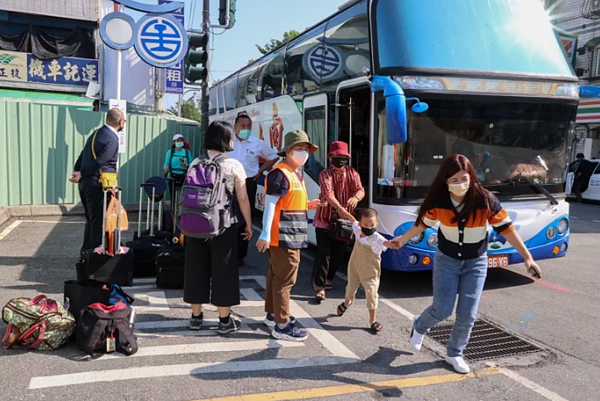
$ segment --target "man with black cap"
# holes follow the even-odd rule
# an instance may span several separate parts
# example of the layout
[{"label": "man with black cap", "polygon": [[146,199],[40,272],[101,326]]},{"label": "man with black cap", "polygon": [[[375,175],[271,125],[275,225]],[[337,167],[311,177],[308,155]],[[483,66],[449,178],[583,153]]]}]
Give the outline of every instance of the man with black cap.
[{"label": "man with black cap", "polygon": [[307,332],[297,327],[295,318],[289,314],[290,292],[296,281],[300,262],[300,250],[308,247],[308,219],[307,210],[316,208],[321,202],[317,199],[309,202],[307,193],[300,168],[306,163],[310,155],[317,151],[318,147],[312,144],[304,131],[298,130],[286,134],[284,148],[278,155],[286,158],[268,174],[265,189],[266,195],[263,222],[263,230],[256,245],[260,253],[269,250],[270,267],[267,276],[265,303],[266,318],[264,323],[273,328],[272,336],[277,339],[293,341],[304,341],[308,336]]}]

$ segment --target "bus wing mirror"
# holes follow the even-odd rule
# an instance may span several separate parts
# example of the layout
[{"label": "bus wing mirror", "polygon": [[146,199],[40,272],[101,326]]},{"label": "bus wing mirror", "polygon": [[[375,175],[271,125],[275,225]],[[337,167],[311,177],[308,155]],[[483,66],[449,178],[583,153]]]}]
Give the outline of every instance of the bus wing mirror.
[{"label": "bus wing mirror", "polygon": [[598,97],[600,97],[600,87],[594,86],[580,86],[579,89],[579,96],[583,98]]},{"label": "bus wing mirror", "polygon": [[406,98],[403,90],[397,82],[390,77],[382,76],[372,76],[371,88],[372,92],[378,92],[383,91],[386,104],[386,117],[387,137],[388,143],[392,144],[403,143],[407,142],[407,114],[406,103],[410,100],[418,102],[412,106],[412,111],[416,113],[420,113],[424,112],[428,109],[428,105],[416,98]]}]

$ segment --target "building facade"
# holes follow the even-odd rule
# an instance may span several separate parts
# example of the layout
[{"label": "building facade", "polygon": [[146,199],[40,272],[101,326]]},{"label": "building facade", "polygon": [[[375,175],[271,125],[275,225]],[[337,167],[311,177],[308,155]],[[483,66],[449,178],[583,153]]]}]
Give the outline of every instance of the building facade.
[{"label": "building facade", "polygon": [[[600,1],[594,0],[545,0],[546,5],[557,31],[557,35],[561,41],[567,58],[571,61],[581,85],[589,85],[600,86]],[[600,158],[600,99],[581,99],[580,106],[578,112],[572,147],[573,154],[582,153],[588,158]]]},{"label": "building facade", "polygon": [[14,0],[0,0],[0,89],[0,97],[5,98],[24,96],[27,92],[39,97],[44,93],[58,93],[80,95],[88,90],[90,83],[101,84],[101,67],[99,62],[100,46],[97,30],[100,13],[99,1],[95,0],[46,0],[42,1]]}]

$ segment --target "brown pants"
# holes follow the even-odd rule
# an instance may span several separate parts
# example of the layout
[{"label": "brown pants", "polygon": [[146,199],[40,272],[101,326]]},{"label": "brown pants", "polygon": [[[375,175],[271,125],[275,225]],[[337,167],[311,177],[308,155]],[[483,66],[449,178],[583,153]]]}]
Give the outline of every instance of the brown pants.
[{"label": "brown pants", "polygon": [[269,248],[269,256],[270,268],[267,275],[265,303],[265,310],[267,313],[274,314],[276,323],[283,324],[289,322],[290,310],[290,293],[292,288],[296,283],[298,271],[300,263],[300,250],[275,247]]}]

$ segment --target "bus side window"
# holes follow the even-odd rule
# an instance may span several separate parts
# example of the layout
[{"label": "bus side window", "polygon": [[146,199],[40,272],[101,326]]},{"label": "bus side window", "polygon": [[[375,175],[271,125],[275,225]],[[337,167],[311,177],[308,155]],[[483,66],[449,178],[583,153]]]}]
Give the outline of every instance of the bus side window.
[{"label": "bus side window", "polygon": [[319,173],[327,166],[327,155],[328,147],[326,133],[326,125],[327,123],[325,106],[320,106],[318,107],[310,108],[304,110],[304,126],[307,133],[313,144],[314,144],[320,148],[312,155],[310,157],[306,165],[306,170],[310,176],[318,182]]}]

